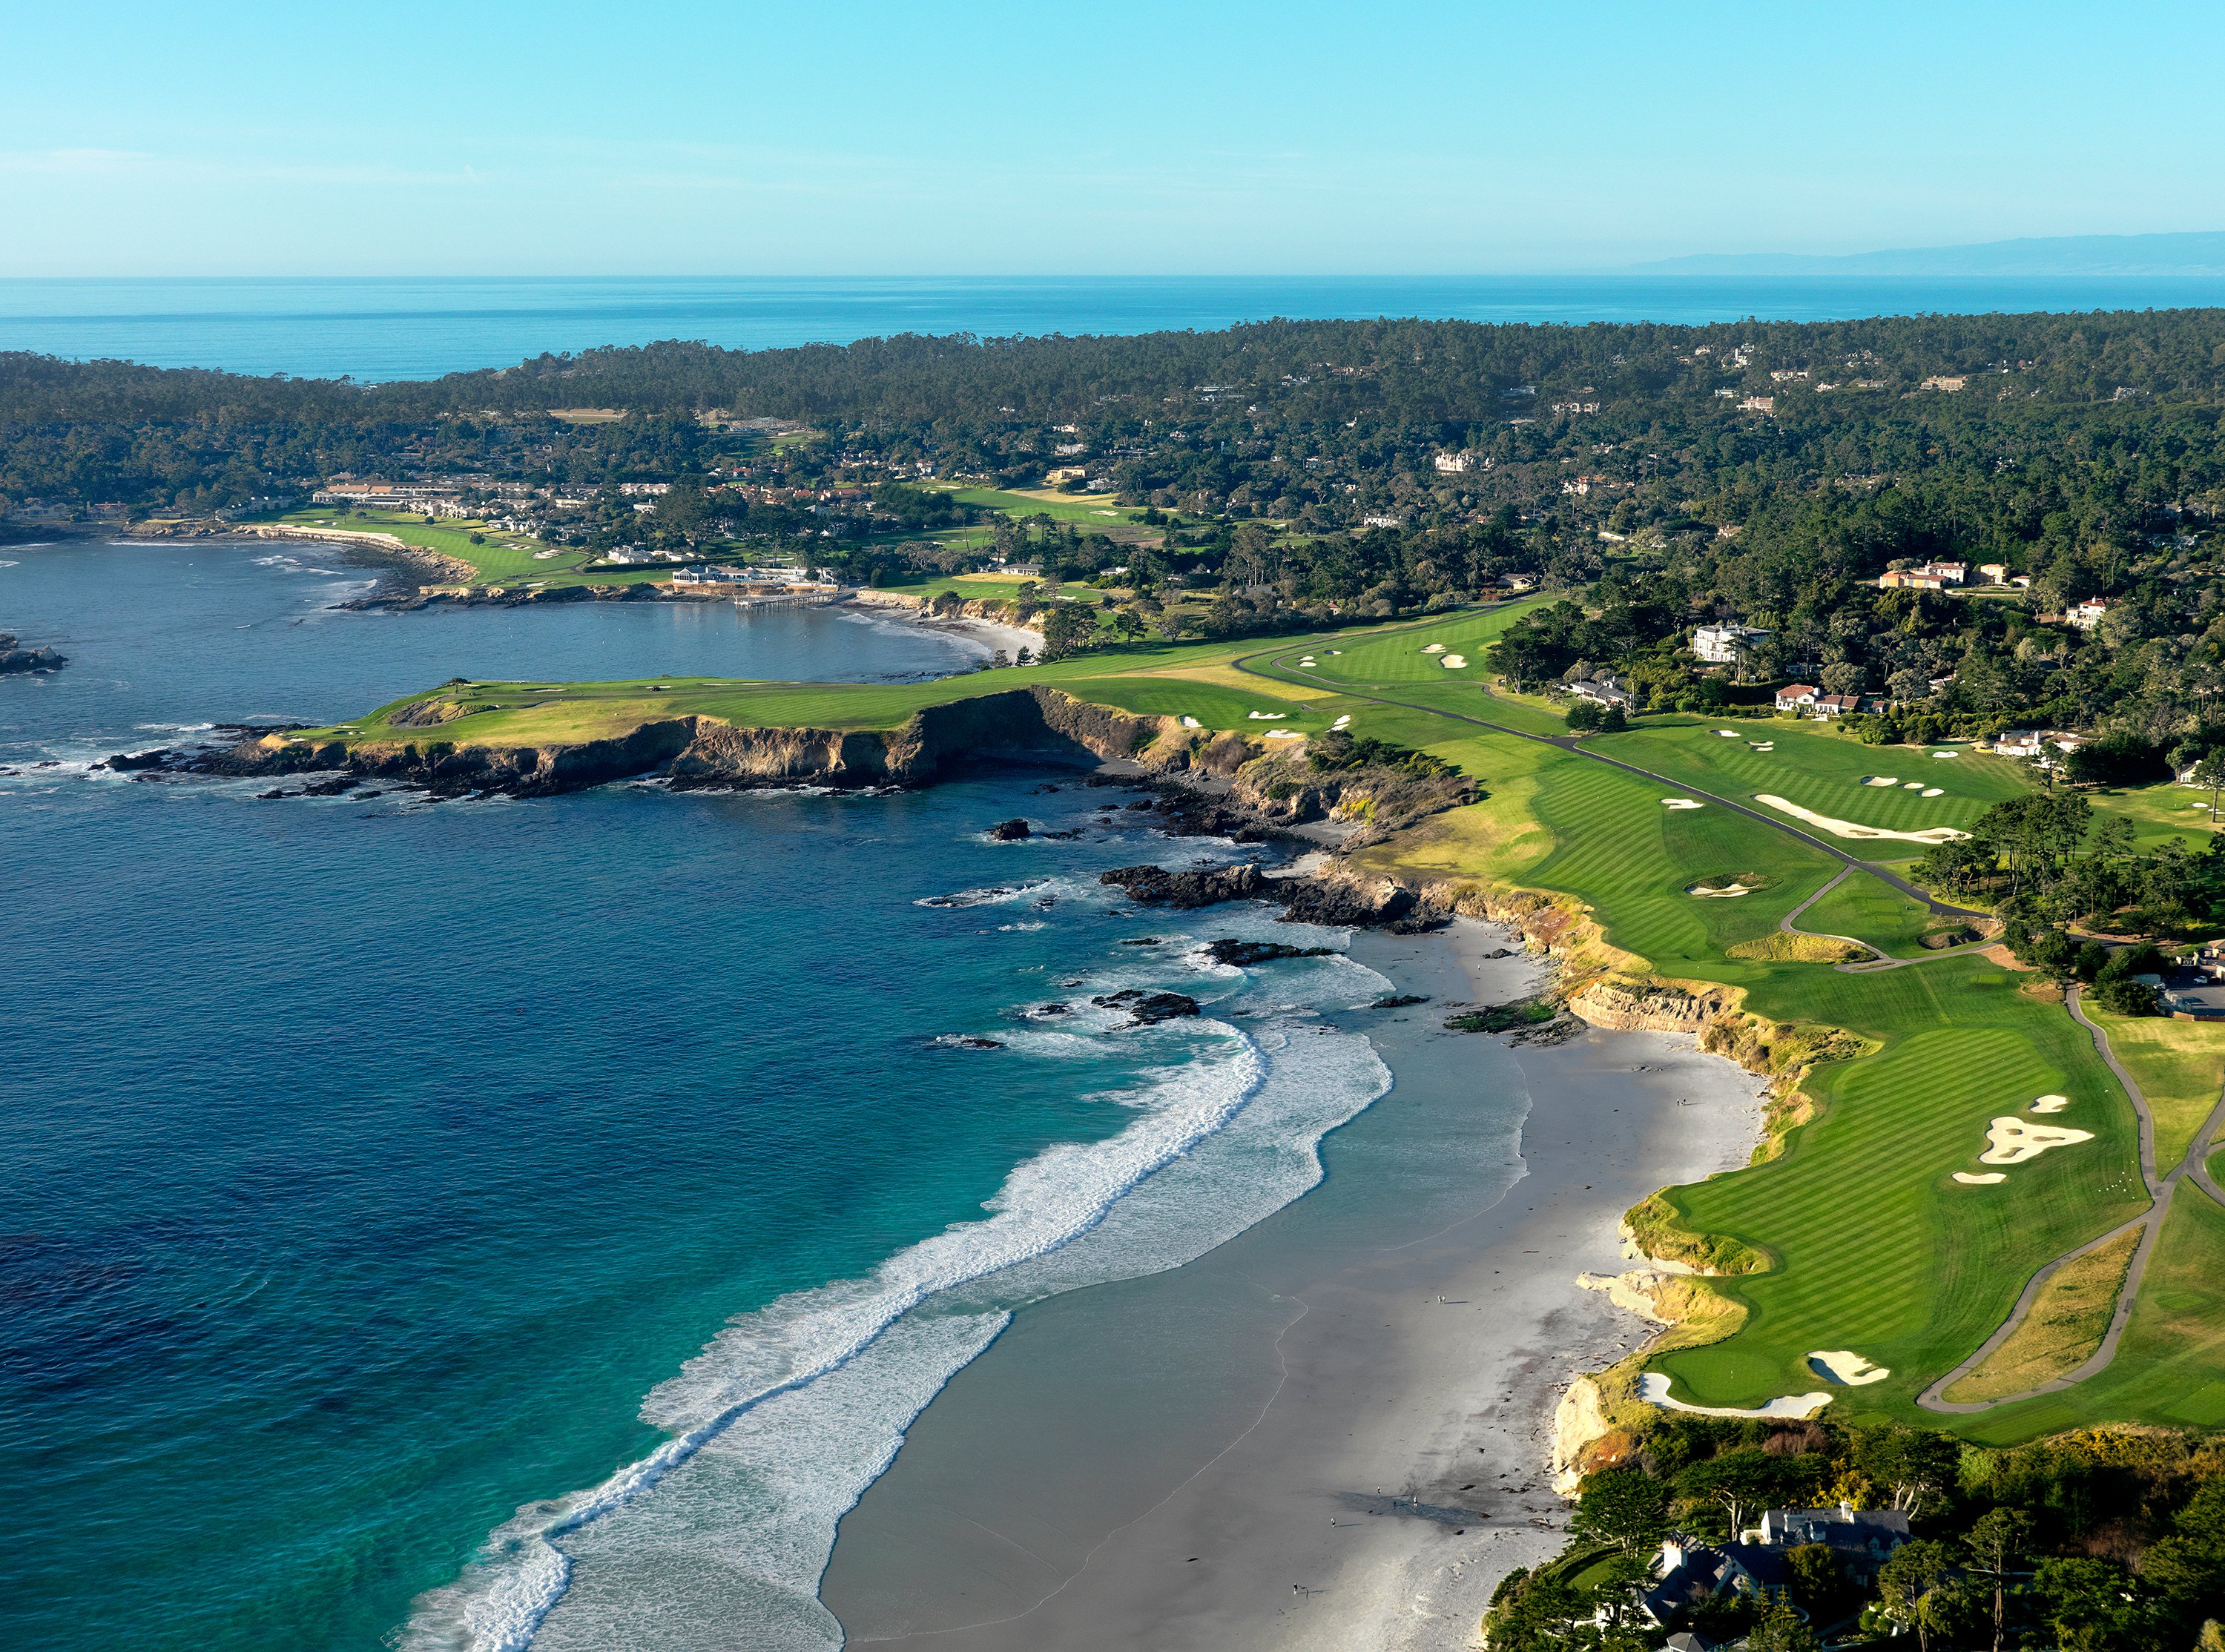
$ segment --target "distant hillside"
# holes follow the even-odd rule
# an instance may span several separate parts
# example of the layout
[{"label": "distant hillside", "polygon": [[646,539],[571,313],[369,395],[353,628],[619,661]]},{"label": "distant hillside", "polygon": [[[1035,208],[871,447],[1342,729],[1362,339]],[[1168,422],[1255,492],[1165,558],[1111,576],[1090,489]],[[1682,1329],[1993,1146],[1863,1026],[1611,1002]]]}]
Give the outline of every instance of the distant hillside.
[{"label": "distant hillside", "polygon": [[2225,275],[2225,232],[2188,232],[2117,236],[2087,236],[2015,239],[1957,246],[1905,249],[1837,256],[1765,253],[1695,255],[1637,264],[1632,270],[1650,274],[1728,275],[1840,275],[2018,277],[2118,275],[2132,276]]}]

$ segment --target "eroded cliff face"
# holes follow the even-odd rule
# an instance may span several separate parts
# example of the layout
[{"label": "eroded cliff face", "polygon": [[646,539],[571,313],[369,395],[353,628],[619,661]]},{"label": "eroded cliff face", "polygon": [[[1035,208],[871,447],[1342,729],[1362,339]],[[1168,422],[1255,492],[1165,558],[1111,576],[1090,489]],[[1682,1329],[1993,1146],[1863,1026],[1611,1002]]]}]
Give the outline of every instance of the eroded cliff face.
[{"label": "eroded cliff face", "polygon": [[742,727],[702,714],[661,719],[610,739],[514,747],[441,740],[434,731],[469,713],[465,706],[435,697],[411,707],[395,721],[397,727],[428,730],[428,739],[308,744],[277,735],[244,744],[206,768],[212,772],[273,775],[331,768],[453,789],[485,788],[536,794],[578,788],[630,776],[661,773],[688,787],[817,784],[841,787],[927,783],[971,763],[998,762],[1087,765],[1101,759],[1131,759],[1151,772],[1233,772],[1254,753],[1240,737],[1183,730],[1177,718],[1136,716],[1038,686],[926,707],[893,731]]}]

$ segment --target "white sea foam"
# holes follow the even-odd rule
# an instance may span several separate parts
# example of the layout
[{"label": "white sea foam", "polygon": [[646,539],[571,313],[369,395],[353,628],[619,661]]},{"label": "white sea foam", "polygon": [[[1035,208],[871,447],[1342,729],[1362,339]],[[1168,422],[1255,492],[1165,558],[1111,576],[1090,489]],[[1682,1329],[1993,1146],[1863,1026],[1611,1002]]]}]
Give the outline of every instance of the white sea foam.
[{"label": "white sea foam", "polygon": [[[1016,1306],[1060,1291],[1180,1266],[1272,1212],[1320,1180],[1319,1140],[1384,1092],[1390,1076],[1363,1037],[1271,1022],[1247,1037],[1226,1022],[1205,1019],[1146,1030],[1190,1045],[1191,1057],[1138,1088],[1100,1098],[1127,1104],[1136,1117],[1110,1139],[1050,1148],[1013,1170],[980,1220],[961,1223],[888,1259],[872,1275],[796,1293],[738,1319],[643,1402],[643,1420],[675,1433],[657,1451],[595,1487],[518,1510],[459,1582],[422,1598],[400,1643],[409,1652],[729,1648],[742,1625],[753,1652],[824,1652],[840,1644],[840,1630],[815,1596],[840,1517],[891,1460],[911,1420],[950,1377],[992,1342]],[[1103,1055],[1100,1036],[1070,1025],[1011,1034],[1013,1051],[1040,1055]],[[1277,995],[1348,1003],[1356,978],[1388,987],[1375,972],[1347,963],[1318,972],[1316,991]]]}]

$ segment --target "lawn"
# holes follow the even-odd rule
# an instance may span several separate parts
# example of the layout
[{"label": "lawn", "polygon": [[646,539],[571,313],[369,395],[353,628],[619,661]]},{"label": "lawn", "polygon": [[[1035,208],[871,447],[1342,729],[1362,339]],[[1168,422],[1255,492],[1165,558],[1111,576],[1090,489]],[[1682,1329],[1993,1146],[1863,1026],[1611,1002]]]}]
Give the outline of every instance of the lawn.
[{"label": "lawn", "polygon": [[2157,1164],[2165,1173],[2184,1157],[2202,1124],[2215,1107],[2225,1084],[2225,1022],[2184,1022],[2162,1017],[2132,1018],[2112,1015],[2089,1000],[2085,1012],[2108,1034],[2113,1051],[2139,1084],[2155,1118]]},{"label": "lawn", "polygon": [[[925,706],[1036,682],[1138,712],[1192,717],[1208,728],[1316,732],[1347,713],[1353,731],[1441,756],[1480,782],[1485,797],[1362,853],[1360,865],[1410,877],[1562,891],[1588,908],[1609,944],[1665,977],[1736,988],[1747,1010],[1772,1022],[1847,1029],[1875,1053],[1817,1066],[1801,1085],[1817,1109],[1772,1161],[1666,1194],[1686,1226],[1737,1240],[1766,1259],[1766,1270],[1721,1282],[1749,1313],[1730,1338],[1658,1358],[1679,1398],[1741,1406],[1819,1387],[1811,1352],[1849,1348],[1892,1372],[1881,1383],[1846,1391],[1841,1408],[2005,1440],[2097,1418],[2225,1422],[2225,1388],[2215,1364],[2225,1344],[2225,1216],[2192,1187],[2182,1189],[2122,1355],[2074,1393],[1944,1423],[1913,1407],[1914,1396],[1997,1327],[2034,1270],[2144,1209],[2134,1113],[2085,1035],[2059,1004],[2019,991],[2026,978],[1974,955],[1930,959],[1901,970],[1848,975],[1823,964],[1732,956],[1838,874],[1842,864],[1798,837],[1715,804],[1670,810],[1663,800],[1704,791],[1738,801],[1770,790],[1822,812],[1893,827],[1967,823],[2029,782],[2017,765],[1968,754],[1934,760],[1923,749],[1867,747],[1813,725],[1665,717],[1571,751],[1483,725],[1558,727],[1558,718],[1484,693],[1474,673],[1447,673],[1423,647],[1480,654],[1513,607],[1276,643],[1147,644],[917,685],[844,685],[679,680],[601,685],[485,684],[436,691],[473,708],[466,718],[395,737],[524,744],[619,732],[648,717],[699,712],[742,725],[891,729]],[[2225,1077],[2225,1027],[2108,1021],[2121,1057],[2154,1097],[2165,1164],[2184,1149]],[[1860,871],[1812,908],[1801,924],[1909,955],[1930,921],[1918,906]],[[2056,1092],[2072,1098],[2063,1121],[2095,1136],[2009,1168],[1999,1185],[1957,1184],[1954,1172],[1978,1173],[1989,1121]],[[1761,887],[1738,899],[1702,898],[1691,886],[1745,875]],[[1939,799],[1860,783],[1880,772],[1940,786]],[[1669,777],[1657,782],[1594,760],[1594,750]]]},{"label": "lawn", "polygon": [[1049,490],[1003,491],[982,487],[947,489],[954,502],[976,508],[993,510],[1020,518],[1041,515],[1081,527],[1102,528],[1109,522],[1132,522],[1140,519],[1142,511],[1119,506],[1113,494],[1067,494]]},{"label": "lawn", "polygon": [[[388,534],[403,541],[471,564],[483,580],[493,582],[534,580],[554,584],[579,583],[566,577],[591,559],[586,552],[565,550],[550,558],[535,554],[552,548],[526,535],[499,533],[472,521],[428,525],[422,516],[388,511],[345,512],[327,506],[260,519],[276,523]],[[479,533],[483,542],[473,545],[471,535]]]},{"label": "lawn", "polygon": [[[1895,831],[1913,831],[1943,826],[1968,831],[1985,808],[2030,788],[2024,766],[1958,746],[1869,747],[1818,724],[1772,720],[1720,720],[1672,715],[1649,718],[1626,734],[1596,737],[1602,753],[1742,803],[1768,793],[1832,818]],[[1922,852],[1921,844],[1857,839],[1879,858],[1905,858]],[[1921,790],[1937,788],[1942,795],[1924,798]],[[1930,755],[1943,750],[1959,754],[1946,759]],[[1892,786],[1866,784],[1872,779],[1892,781]],[[1768,752],[1753,749],[1759,742],[1773,746]]]},{"label": "lawn", "polygon": [[1868,943],[1892,957],[1927,957],[1918,942],[1936,921],[1929,909],[1872,874],[1856,870],[1797,920],[1799,928],[1817,933],[1851,936]]}]

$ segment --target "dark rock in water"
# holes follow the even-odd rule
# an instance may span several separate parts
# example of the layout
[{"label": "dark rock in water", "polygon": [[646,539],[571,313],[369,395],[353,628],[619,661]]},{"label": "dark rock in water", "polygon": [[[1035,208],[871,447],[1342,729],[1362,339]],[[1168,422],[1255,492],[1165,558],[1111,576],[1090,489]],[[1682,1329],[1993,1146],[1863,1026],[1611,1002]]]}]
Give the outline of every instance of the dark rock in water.
[{"label": "dark rock in water", "polygon": [[1315,957],[1334,954],[1335,948],[1319,946],[1301,948],[1278,943],[1252,941],[1226,938],[1212,941],[1205,950],[1214,962],[1225,965],[1247,966],[1279,959]]},{"label": "dark rock in water", "polygon": [[326,797],[339,795],[356,788],[362,783],[358,777],[352,775],[343,775],[307,785],[301,788],[301,795],[311,797]]},{"label": "dark rock in water", "polygon": [[1118,944],[1129,946],[1157,946],[1163,944],[1163,938],[1153,937],[1125,939]]},{"label": "dark rock in water", "polygon": [[105,766],[117,772],[130,772],[158,767],[173,755],[168,749],[155,749],[136,754],[115,754],[105,759]]},{"label": "dark rock in water", "polygon": [[1024,840],[1034,834],[1027,820],[1016,818],[996,824],[988,829],[988,835],[994,840],[1005,842]]},{"label": "dark rock in water", "polygon": [[1115,869],[1100,874],[1100,883],[1122,888],[1129,896],[1146,904],[1189,909],[1238,899],[1256,898],[1265,891],[1267,883],[1257,863],[1176,872],[1157,865]]},{"label": "dark rock in water", "polygon": [[1033,1007],[1025,1012],[1028,1017],[1033,1019],[1050,1019],[1059,1017],[1071,1013],[1071,1006],[1066,1003],[1055,1002]]},{"label": "dark rock in water", "polygon": [[980,1050],[998,1049],[1006,1047],[998,1041],[972,1035],[946,1035],[931,1041],[935,1047]]},{"label": "dark rock in water", "polygon": [[1399,934],[1423,933],[1445,927],[1450,921],[1449,915],[1420,907],[1412,891],[1386,884],[1375,889],[1345,882],[1326,882],[1308,878],[1285,881],[1282,890],[1290,906],[1284,921],[1312,923],[1328,927],[1381,927]]},{"label": "dark rock in water", "polygon": [[43,672],[58,669],[67,662],[67,657],[51,648],[22,648],[13,634],[0,632],[0,673]]},{"label": "dark rock in water", "polygon": [[1129,811],[1147,811],[1157,807],[1154,801],[1148,800],[1129,803],[1126,807]]},{"label": "dark rock in water", "polygon": [[1166,1020],[1198,1015],[1201,1010],[1195,999],[1174,992],[1147,993],[1138,989],[1131,989],[1112,994],[1096,997],[1091,1001],[1098,1007],[1125,1010],[1133,1016],[1136,1024],[1154,1024]]},{"label": "dark rock in water", "polygon": [[1388,995],[1372,1003],[1369,1007],[1375,1010],[1386,1010],[1405,1007],[1424,1003],[1429,1001],[1427,995]]}]

